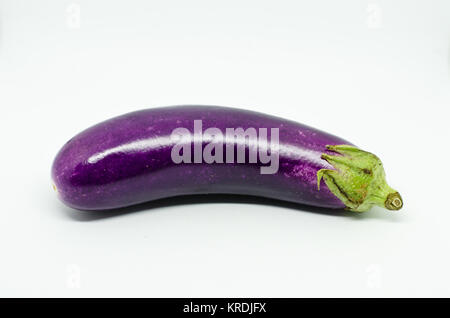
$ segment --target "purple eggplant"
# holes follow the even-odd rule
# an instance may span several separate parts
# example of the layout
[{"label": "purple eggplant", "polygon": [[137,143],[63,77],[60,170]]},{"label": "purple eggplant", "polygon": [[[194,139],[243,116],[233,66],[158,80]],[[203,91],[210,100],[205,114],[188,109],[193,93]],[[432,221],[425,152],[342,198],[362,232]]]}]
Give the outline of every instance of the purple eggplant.
[{"label": "purple eggplant", "polygon": [[59,198],[68,206],[82,210],[101,210],[119,208],[168,197],[197,194],[239,194],[266,197],[319,207],[357,211],[365,211],[375,204],[391,210],[399,210],[403,204],[399,193],[387,185],[383,167],[378,157],[360,149],[343,139],[296,122],[256,112],[234,108],[214,106],[171,106],[137,111],[113,118],[86,129],[68,141],[57,154],[52,167],[52,179]]}]

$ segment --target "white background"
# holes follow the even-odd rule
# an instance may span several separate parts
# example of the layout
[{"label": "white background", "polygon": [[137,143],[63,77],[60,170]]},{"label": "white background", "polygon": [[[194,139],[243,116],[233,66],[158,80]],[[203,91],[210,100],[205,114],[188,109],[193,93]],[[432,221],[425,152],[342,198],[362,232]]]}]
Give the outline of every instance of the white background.
[{"label": "white background", "polygon": [[[0,5],[0,198],[0,296],[114,296],[183,297],[416,296],[450,296],[450,217],[448,180],[450,81],[449,76],[450,2],[446,0],[248,1],[92,1],[45,1],[1,0]],[[142,108],[178,104],[213,104],[247,108],[299,121],[340,136],[382,157],[390,184],[401,192],[406,205],[399,213],[376,208],[366,213],[320,213],[271,204],[232,202],[192,202],[188,204],[174,204],[105,216],[74,211],[60,204],[51,188],[50,167],[55,154],[68,139],[88,126],[117,115]]]}]

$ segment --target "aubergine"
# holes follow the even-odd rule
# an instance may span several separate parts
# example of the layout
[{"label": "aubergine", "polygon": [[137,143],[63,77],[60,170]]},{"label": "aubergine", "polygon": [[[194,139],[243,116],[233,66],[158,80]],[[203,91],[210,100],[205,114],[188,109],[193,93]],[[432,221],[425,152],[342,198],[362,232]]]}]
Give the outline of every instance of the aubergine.
[{"label": "aubergine", "polygon": [[54,160],[51,173],[54,187],[63,203],[73,208],[81,210],[106,210],[124,207],[159,199],[183,195],[208,194],[235,194],[265,197],[319,207],[335,209],[345,209],[358,212],[366,211],[376,205],[392,210],[398,210],[404,205],[400,194],[386,183],[384,169],[379,157],[360,149],[344,139],[296,122],[256,112],[234,108],[215,106],[195,106],[189,105],[154,108],[133,112],[104,121],[83,131],[68,141],[59,152]]}]

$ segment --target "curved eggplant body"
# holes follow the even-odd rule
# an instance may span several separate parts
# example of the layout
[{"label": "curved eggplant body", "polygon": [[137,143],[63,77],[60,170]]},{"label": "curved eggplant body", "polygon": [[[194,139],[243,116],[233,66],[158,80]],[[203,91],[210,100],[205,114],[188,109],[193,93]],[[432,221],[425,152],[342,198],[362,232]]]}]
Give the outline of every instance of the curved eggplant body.
[{"label": "curved eggplant body", "polygon": [[[334,169],[327,161],[320,157],[324,154],[331,154],[326,145],[352,145],[347,141],[329,134],[295,122],[255,112],[232,108],[213,106],[174,106],[149,109],[130,113],[102,122],[80,133],[65,144],[55,158],[52,169],[52,178],[60,199],[70,207],[83,210],[99,210],[123,207],[157,199],[181,195],[214,193],[254,195],[328,208],[346,208],[345,204],[323,183],[318,190],[317,174],[320,169]],[[207,163],[204,158],[194,158],[194,142],[200,143],[202,151],[213,140],[204,137],[200,140],[195,136],[194,121],[201,123],[203,135],[209,127],[225,133],[227,128],[255,129],[259,133],[261,127],[268,130],[267,140],[258,137],[253,146],[270,149],[269,153],[278,155],[278,163],[271,162],[277,165],[272,173],[262,173],[261,167],[270,165],[259,162],[249,162],[250,140],[222,138],[224,158],[227,149],[233,148],[234,152],[229,161]],[[173,135],[175,128],[185,128],[191,132],[192,153],[191,162],[174,163],[173,148],[177,143]],[[273,127],[278,129],[279,139],[277,147],[271,147],[270,138]],[[237,162],[237,148],[244,145],[246,155],[245,162]],[[183,151],[177,154],[187,154]]]}]

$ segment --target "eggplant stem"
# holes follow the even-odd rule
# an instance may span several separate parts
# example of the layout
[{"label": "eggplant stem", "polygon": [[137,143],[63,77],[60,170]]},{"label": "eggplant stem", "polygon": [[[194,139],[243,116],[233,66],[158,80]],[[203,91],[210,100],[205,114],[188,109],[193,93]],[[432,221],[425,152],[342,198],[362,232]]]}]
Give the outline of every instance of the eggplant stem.
[{"label": "eggplant stem", "polygon": [[359,212],[363,212],[369,210],[374,204],[391,210],[397,210],[401,209],[403,205],[403,201],[399,193],[388,185],[385,178],[385,172],[382,164],[379,158],[373,154],[362,150],[356,147],[348,145],[326,145],[327,150],[337,153],[336,155],[322,154],[321,158],[333,166],[336,170],[328,169],[320,169],[317,173],[317,182],[319,192],[322,178],[329,190],[345,204],[348,210]]}]

